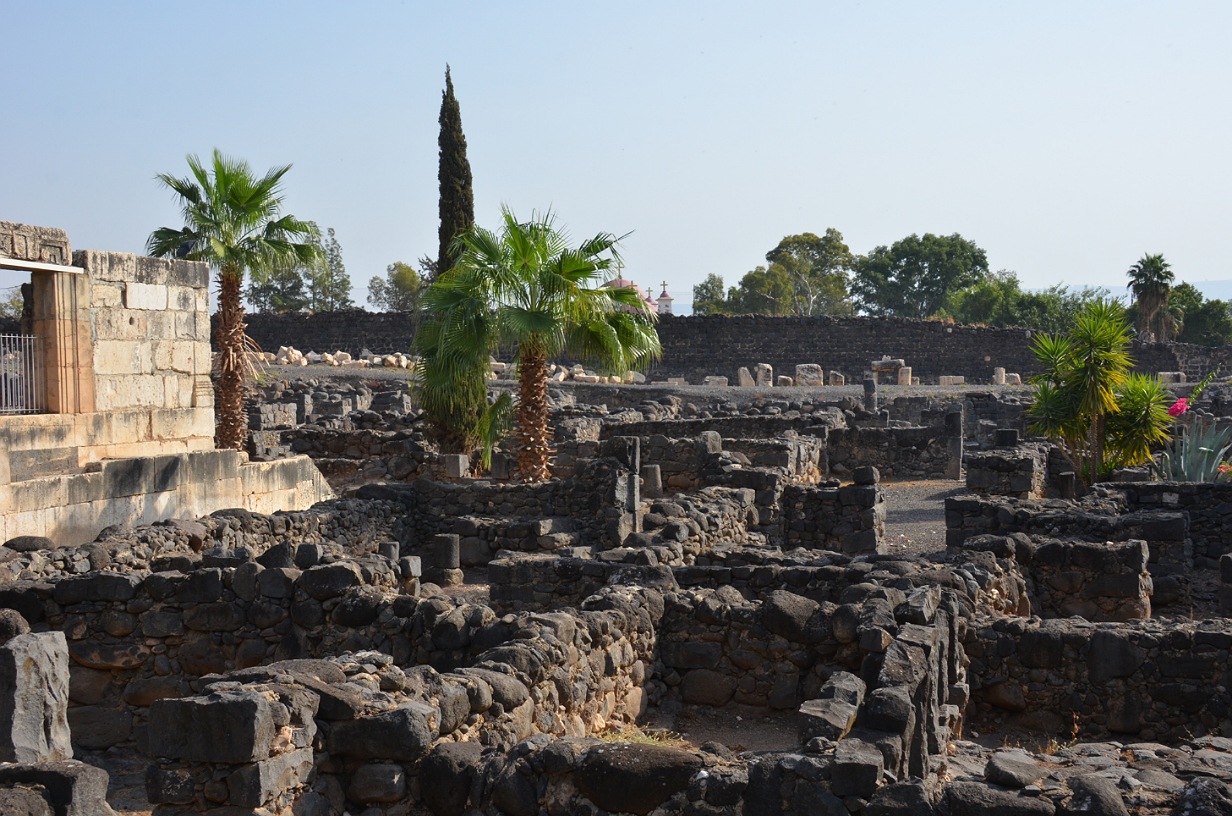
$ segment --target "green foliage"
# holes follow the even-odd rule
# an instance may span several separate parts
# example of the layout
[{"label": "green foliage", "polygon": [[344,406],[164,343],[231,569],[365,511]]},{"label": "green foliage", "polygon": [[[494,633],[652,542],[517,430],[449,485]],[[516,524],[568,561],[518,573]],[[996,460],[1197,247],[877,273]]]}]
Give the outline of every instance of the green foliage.
[{"label": "green foliage", "polygon": [[1128,287],[1134,294],[1137,307],[1137,326],[1141,339],[1151,337],[1160,342],[1167,342],[1173,333],[1175,321],[1168,305],[1171,288],[1174,277],[1169,265],[1161,254],[1145,255],[1128,270],[1127,274],[1130,280]]},{"label": "green foliage", "polygon": [[1152,463],[1152,472],[1155,477],[1163,481],[1211,482],[1227,480],[1227,474],[1219,468],[1232,451],[1232,426],[1218,427],[1214,421],[1203,417],[1197,417],[1189,428],[1182,428],[1160,454],[1157,462]]},{"label": "green foliage", "polygon": [[1129,325],[1119,302],[1099,299],[1086,305],[1077,315],[1068,335],[1042,334],[1035,339],[1032,350],[1045,371],[1032,380],[1036,387],[1035,401],[1030,411],[1033,432],[1053,438],[1073,461],[1079,476],[1086,485],[1106,476],[1113,468],[1149,462],[1151,448],[1168,440],[1167,392],[1155,378],[1130,374]]},{"label": "green foliage", "polygon": [[9,288],[0,289],[0,318],[21,319],[24,308],[24,301],[20,285]]},{"label": "green foliage", "polygon": [[350,297],[351,283],[342,258],[342,250],[333,228],[328,228],[325,240],[320,243],[321,251],[321,258],[319,262],[305,266],[304,271],[308,292],[308,306],[314,312],[329,312],[354,308]]},{"label": "green foliage", "polygon": [[920,318],[930,317],[949,307],[952,295],[983,280],[989,273],[985,250],[959,235],[941,236],[926,234],[922,237],[913,234],[889,246],[878,246],[867,255],[855,260],[851,290],[861,308],[870,314]]},{"label": "green foliage", "polygon": [[1222,299],[1206,300],[1201,292],[1190,283],[1181,283],[1170,291],[1169,306],[1175,314],[1179,315],[1180,330],[1176,339],[1181,342],[1207,346],[1232,345],[1232,305]]},{"label": "green foliage", "polygon": [[461,121],[460,108],[455,95],[448,64],[439,117],[440,130],[438,138],[439,156],[438,174],[439,190],[439,249],[434,273],[442,274],[451,269],[458,259],[458,251],[453,243],[456,238],[468,232],[474,226],[474,210],[471,169],[467,156],[467,147]]},{"label": "green foliage", "polygon": [[550,213],[521,223],[508,208],[502,208],[503,224],[499,233],[476,227],[456,240],[459,261],[428,288],[423,301],[428,316],[415,341],[422,358],[422,401],[431,421],[472,445],[481,437],[489,355],[502,347],[515,347],[519,381],[518,430],[523,455],[532,441],[539,443],[546,437],[546,404],[528,407],[527,394],[533,391],[546,399],[546,369],[542,362],[565,352],[596,362],[614,372],[641,366],[660,355],[660,348],[652,317],[633,288],[602,287],[604,273],[612,267],[618,238],[603,232],[573,248]]},{"label": "green foliage", "polygon": [[728,314],[728,304],[724,291],[724,283],[722,277],[711,272],[703,282],[693,286],[692,315],[709,315]]},{"label": "green foliage", "polygon": [[847,295],[848,275],[854,259],[840,232],[830,227],[822,237],[812,233],[786,236],[766,255],[767,265],[757,267],[743,276],[738,284],[724,295],[722,277],[712,274],[694,288],[693,314],[717,314],[810,315],[846,316],[853,313],[854,307]]},{"label": "green foliage", "polygon": [[398,261],[388,265],[385,278],[373,278],[369,283],[368,303],[381,312],[418,312],[424,290],[426,275],[422,274],[406,263]]},{"label": "green foliage", "polygon": [[246,296],[253,309],[258,312],[290,313],[305,311],[308,307],[308,300],[300,267],[296,265],[282,265],[270,268],[258,268],[251,271]]}]

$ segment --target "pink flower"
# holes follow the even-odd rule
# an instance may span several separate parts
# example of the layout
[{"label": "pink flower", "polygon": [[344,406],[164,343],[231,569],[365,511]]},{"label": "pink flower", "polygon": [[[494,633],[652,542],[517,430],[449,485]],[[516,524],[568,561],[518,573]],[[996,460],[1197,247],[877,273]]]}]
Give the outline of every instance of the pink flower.
[{"label": "pink flower", "polygon": [[1232,473],[1232,465],[1225,462],[1220,464],[1217,468],[1217,471],[1221,474],[1227,474]]},{"label": "pink flower", "polygon": [[1178,398],[1176,401],[1166,412],[1171,416],[1176,417],[1184,413],[1189,409],[1188,400],[1187,398]]}]

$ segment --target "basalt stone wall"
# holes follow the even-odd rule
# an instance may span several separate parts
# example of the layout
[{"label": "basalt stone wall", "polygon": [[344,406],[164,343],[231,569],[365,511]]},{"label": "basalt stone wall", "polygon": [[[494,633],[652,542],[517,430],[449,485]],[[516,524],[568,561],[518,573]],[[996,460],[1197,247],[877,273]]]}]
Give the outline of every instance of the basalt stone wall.
[{"label": "basalt stone wall", "polygon": [[[403,669],[386,654],[359,651],[328,660],[295,660],[216,678],[197,696],[157,701],[151,709],[148,753],[156,758],[147,775],[147,789],[159,815],[229,806],[247,811],[313,813],[357,812],[365,806],[427,804],[434,813],[454,812],[439,797],[467,799],[474,774],[480,769],[480,748],[507,750],[532,735],[582,736],[602,732],[609,723],[631,721],[645,706],[644,678],[655,644],[654,622],[662,612],[662,598],[638,588],[608,589],[591,598],[580,612],[509,619],[498,624],[509,637],[477,654],[471,663],[444,674],[422,665]],[[492,801],[508,803],[510,799],[497,792]]]},{"label": "basalt stone wall", "polygon": [[[940,375],[961,374],[971,383],[990,383],[995,366],[1027,376],[1038,372],[1038,365],[1030,351],[1031,331],[1024,329],[994,329],[899,318],[856,317],[852,318],[735,316],[663,316],[657,324],[664,355],[651,372],[653,378],[683,377],[695,385],[710,375],[728,376],[734,383],[737,369],[760,362],[770,363],[778,373],[792,374],[799,363],[816,363],[845,374],[850,382],[857,380],[873,360],[885,356],[904,359],[923,383],[934,382]],[[408,313],[374,313],[356,310],[305,315],[254,314],[247,316],[248,333],[267,351],[287,344],[301,350],[360,352],[364,347],[378,354],[408,351],[414,336],[414,318]],[[1195,381],[1221,364],[1224,371],[1232,367],[1232,347],[1210,348],[1185,344],[1135,344],[1132,352],[1140,371],[1184,371]]]},{"label": "basalt stone wall", "polygon": [[849,554],[874,553],[878,551],[884,536],[886,505],[883,491],[875,484],[838,486],[786,485],[781,498],[781,535],[785,548],[805,547],[810,549],[827,550]]},{"label": "basalt stone wall", "polygon": [[963,644],[971,660],[972,702],[967,714],[978,723],[1016,715],[1056,719],[1051,723],[1035,723],[1049,733],[1067,733],[1075,715],[1083,738],[1112,737],[1134,741],[1170,741],[1195,733],[1232,735],[1232,700],[1216,688],[1226,686],[1232,646],[1232,625],[1228,621],[1182,622],[1142,621],[1115,625],[1090,623],[1080,619],[1044,620],[1019,618],[997,620],[970,628]]},{"label": "basalt stone wall", "polygon": [[872,466],[877,468],[884,479],[945,479],[958,468],[953,462],[951,438],[943,425],[927,427],[899,428],[876,428],[872,427],[838,428],[830,431],[827,438],[827,455],[830,468],[840,473],[850,472],[861,466]]},{"label": "basalt stone wall", "polygon": [[1128,508],[1145,511],[1184,512],[1188,514],[1189,536],[1192,542],[1195,563],[1206,568],[1215,568],[1221,555],[1232,552],[1232,483],[1181,483],[1135,482],[1109,485],[1108,489],[1124,496]]},{"label": "basalt stone wall", "polygon": [[282,314],[262,313],[246,315],[247,334],[266,351],[274,351],[283,346],[291,346],[303,352],[314,351],[320,353],[344,351],[356,356],[365,348],[376,354],[407,353],[410,349],[414,338],[417,321],[414,313],[372,313],[362,309],[312,314]]},{"label": "basalt stone wall", "polygon": [[1044,498],[1050,446],[1038,443],[1027,443],[1016,447],[974,452],[964,455],[964,463],[967,489],[976,494],[1008,496],[1023,499]]},{"label": "basalt stone wall", "polygon": [[706,432],[713,432],[725,439],[765,439],[785,436],[789,432],[820,435],[827,429],[841,423],[840,418],[826,411],[815,415],[783,416],[728,416],[707,418],[662,420],[602,425],[600,435],[603,440],[619,436],[636,436],[645,437],[656,435],[672,438],[695,438]]}]

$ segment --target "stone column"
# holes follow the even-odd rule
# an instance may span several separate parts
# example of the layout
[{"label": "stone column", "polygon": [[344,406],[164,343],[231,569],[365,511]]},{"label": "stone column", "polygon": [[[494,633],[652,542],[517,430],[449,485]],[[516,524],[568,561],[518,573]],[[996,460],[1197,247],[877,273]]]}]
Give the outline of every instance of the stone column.
[{"label": "stone column", "polygon": [[876,413],[878,404],[877,395],[877,381],[875,375],[873,375],[864,379],[863,383],[864,395],[864,406],[867,411]]},{"label": "stone column", "polygon": [[46,410],[51,413],[86,413],[95,411],[94,366],[90,319],[91,309],[91,290],[89,277],[83,273],[38,271],[32,274],[34,293],[34,334],[42,339],[45,386]]},{"label": "stone column", "polygon": [[18,634],[0,647],[0,761],[28,763],[70,759],[73,755],[67,718],[69,691],[68,648],[64,633],[56,632]]},{"label": "stone column", "polygon": [[910,386],[912,383],[912,367],[908,366],[903,366],[898,369],[897,374],[897,384],[900,386]]},{"label": "stone column", "polygon": [[993,377],[992,381],[994,385],[1002,386],[1006,384],[1006,371],[1004,367],[995,367],[993,373]]}]

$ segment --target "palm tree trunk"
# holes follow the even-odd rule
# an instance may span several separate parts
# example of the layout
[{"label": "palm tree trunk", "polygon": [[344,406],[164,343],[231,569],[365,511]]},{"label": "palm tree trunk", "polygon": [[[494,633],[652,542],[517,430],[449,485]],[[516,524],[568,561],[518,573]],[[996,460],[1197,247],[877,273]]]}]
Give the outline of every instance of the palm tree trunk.
[{"label": "palm tree trunk", "polygon": [[552,450],[548,430],[547,376],[546,359],[542,351],[528,343],[520,351],[518,358],[519,399],[517,415],[518,465],[519,474],[523,480],[533,482],[546,480],[550,476],[548,467]]},{"label": "palm tree trunk", "polygon": [[216,374],[216,446],[221,449],[243,450],[247,435],[247,424],[244,410],[245,361],[243,309],[241,297],[242,273],[230,267],[222,267],[219,276],[219,318],[217,326],[216,346],[218,350],[218,362]]}]

